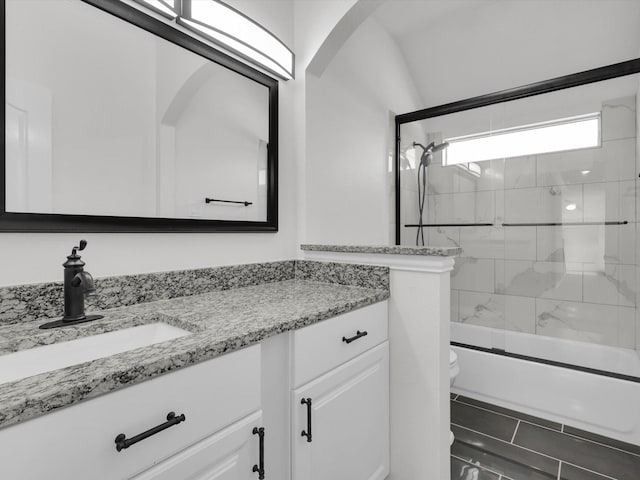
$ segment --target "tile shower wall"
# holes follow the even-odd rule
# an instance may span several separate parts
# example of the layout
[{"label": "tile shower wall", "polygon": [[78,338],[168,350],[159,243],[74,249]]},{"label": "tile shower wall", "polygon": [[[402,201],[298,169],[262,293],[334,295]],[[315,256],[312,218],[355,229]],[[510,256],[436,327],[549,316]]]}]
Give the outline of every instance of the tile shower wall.
[{"label": "tile shower wall", "polygon": [[[434,246],[453,245],[462,247],[463,254],[452,273],[452,321],[628,348],[640,348],[640,320],[636,318],[638,272],[636,266],[636,184],[638,173],[636,162],[636,96],[607,101],[602,104],[602,147],[598,148],[482,162],[477,163],[481,170],[480,176],[458,166],[442,167],[437,157],[428,172],[428,214],[424,223],[493,223],[495,226],[431,228],[425,229],[425,241]],[[523,226],[503,227],[504,223],[604,222],[605,221],[629,221],[627,225]],[[404,219],[415,218],[416,188],[403,190]],[[403,243],[415,244],[415,228],[403,228]],[[403,172],[408,179],[416,171]]]}]

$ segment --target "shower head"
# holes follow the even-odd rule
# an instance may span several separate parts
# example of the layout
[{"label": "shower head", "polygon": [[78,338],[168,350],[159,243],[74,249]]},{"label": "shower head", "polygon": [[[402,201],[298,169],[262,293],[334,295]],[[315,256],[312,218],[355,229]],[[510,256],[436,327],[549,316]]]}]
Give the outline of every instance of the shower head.
[{"label": "shower head", "polygon": [[432,149],[432,153],[438,152],[443,150],[447,148],[449,145],[449,143],[445,141],[445,142],[442,143],[436,146],[433,142],[429,145],[433,145]]},{"label": "shower head", "polygon": [[420,146],[423,150],[420,159],[420,164],[428,167],[431,163],[432,159],[432,153],[439,152],[445,149],[449,146],[449,142],[444,142],[436,146],[434,142],[429,143],[426,147],[419,143],[413,141],[413,147]]}]

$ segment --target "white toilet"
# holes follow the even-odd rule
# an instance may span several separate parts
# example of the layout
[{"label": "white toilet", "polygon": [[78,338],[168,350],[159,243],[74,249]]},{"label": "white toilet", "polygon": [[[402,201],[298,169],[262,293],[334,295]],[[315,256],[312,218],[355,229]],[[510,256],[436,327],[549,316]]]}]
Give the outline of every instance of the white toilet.
[{"label": "white toilet", "polygon": [[[457,361],[457,354],[451,349],[449,355],[450,379],[450,387],[454,384],[455,379],[459,373],[459,367]],[[454,441],[454,436],[452,432],[450,432],[450,445],[452,445]]]}]

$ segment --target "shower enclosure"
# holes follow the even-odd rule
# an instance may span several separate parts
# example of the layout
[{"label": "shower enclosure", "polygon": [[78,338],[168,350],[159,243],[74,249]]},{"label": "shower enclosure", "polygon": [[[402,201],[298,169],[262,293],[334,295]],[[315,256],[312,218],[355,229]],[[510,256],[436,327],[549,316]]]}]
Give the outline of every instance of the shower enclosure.
[{"label": "shower enclosure", "polygon": [[[569,371],[622,382],[640,395],[640,316],[638,312],[640,278],[637,186],[640,172],[639,143],[640,59],[557,79],[398,116],[397,133],[396,243],[404,245],[425,244],[436,246],[460,246],[463,251],[451,276],[451,344],[493,355],[492,361],[500,358],[561,367],[565,379]],[[425,190],[417,181],[423,147],[414,147],[414,141],[422,145],[448,143],[448,148],[433,153],[426,171]],[[625,439],[640,443],[640,416],[635,434]],[[573,398],[558,399],[574,404],[576,412],[582,408]],[[596,429],[621,439],[624,435]],[[570,388],[566,395],[584,395]],[[424,201],[422,220],[418,211]]]}]

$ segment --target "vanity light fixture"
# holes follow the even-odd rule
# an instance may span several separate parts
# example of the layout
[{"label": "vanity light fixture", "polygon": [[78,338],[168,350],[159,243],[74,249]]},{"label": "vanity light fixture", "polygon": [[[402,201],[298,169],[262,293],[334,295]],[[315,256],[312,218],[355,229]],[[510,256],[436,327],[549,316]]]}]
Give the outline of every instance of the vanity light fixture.
[{"label": "vanity light fixture", "polygon": [[134,0],[138,3],[172,20],[196,34],[267,70],[286,81],[294,78],[294,53],[281,41],[273,34],[257,23],[232,7],[218,0]]},{"label": "vanity light fixture", "polygon": [[460,137],[445,139],[450,145],[448,149],[443,152],[443,165],[449,165],[548,153],[588,148],[599,147],[601,143],[600,133],[601,115],[597,113],[510,128]]}]

